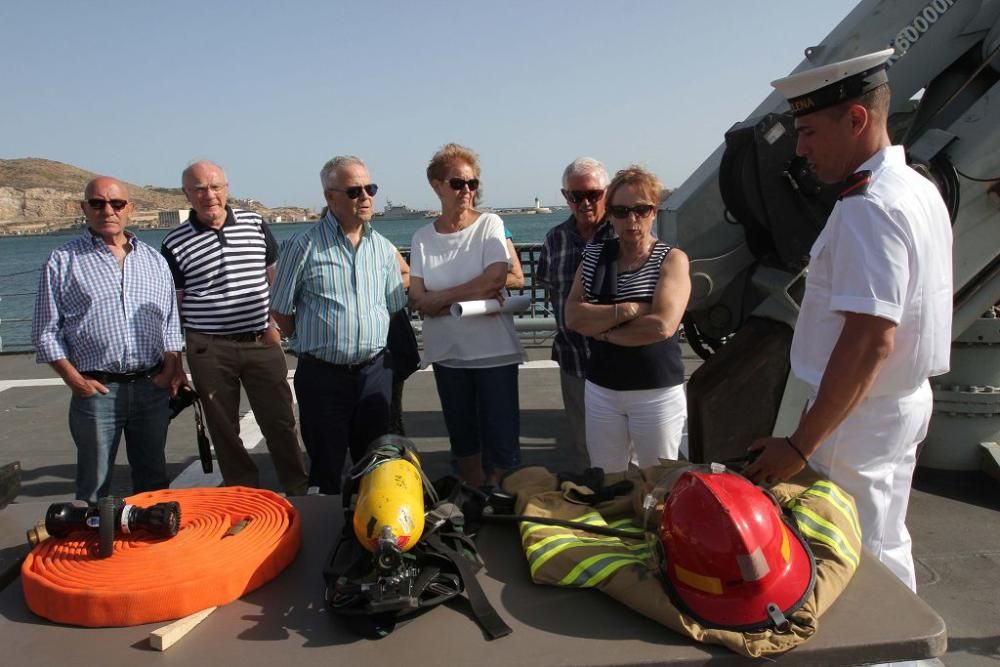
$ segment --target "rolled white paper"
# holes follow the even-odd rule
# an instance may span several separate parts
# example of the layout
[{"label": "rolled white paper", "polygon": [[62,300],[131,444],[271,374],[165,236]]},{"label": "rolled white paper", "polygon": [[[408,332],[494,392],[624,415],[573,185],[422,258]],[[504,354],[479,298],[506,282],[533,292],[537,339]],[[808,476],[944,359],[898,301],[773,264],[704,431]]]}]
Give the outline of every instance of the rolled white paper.
[{"label": "rolled white paper", "polygon": [[508,296],[501,305],[498,300],[493,299],[469,301],[452,304],[450,310],[452,316],[457,319],[500,312],[507,313],[523,312],[530,308],[530,295]]}]

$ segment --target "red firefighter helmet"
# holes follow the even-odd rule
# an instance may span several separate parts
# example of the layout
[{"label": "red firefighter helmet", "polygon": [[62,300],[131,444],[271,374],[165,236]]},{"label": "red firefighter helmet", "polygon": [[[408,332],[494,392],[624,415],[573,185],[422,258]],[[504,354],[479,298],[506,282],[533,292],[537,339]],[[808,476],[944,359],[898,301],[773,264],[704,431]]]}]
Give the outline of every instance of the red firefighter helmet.
[{"label": "red firefighter helmet", "polygon": [[815,561],[809,548],[792,521],[786,518],[774,499],[742,476],[728,472],[690,472],[680,477],[665,502],[660,525],[660,539],[663,550],[662,566],[667,591],[676,606],[704,626],[739,631],[758,631],[784,625],[788,615],[800,607],[812,592],[815,578]]}]

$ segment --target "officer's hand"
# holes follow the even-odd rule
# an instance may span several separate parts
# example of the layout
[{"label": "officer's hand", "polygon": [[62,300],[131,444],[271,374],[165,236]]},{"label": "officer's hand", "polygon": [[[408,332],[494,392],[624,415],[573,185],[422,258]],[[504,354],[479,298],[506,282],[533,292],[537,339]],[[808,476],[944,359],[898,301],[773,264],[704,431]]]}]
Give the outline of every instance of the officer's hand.
[{"label": "officer's hand", "polygon": [[743,475],[753,482],[759,484],[772,484],[789,479],[806,467],[798,455],[783,438],[768,437],[756,440],[749,446],[748,451],[761,450],[756,460],[751,463],[742,471]]}]

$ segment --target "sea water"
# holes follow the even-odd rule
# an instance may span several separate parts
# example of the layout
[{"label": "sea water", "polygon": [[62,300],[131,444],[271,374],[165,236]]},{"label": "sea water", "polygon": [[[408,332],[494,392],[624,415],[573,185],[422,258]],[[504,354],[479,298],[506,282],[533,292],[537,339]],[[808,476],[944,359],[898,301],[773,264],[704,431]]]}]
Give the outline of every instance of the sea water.
[{"label": "sea water", "polygon": [[[0,236],[0,352],[26,351],[31,349],[30,330],[40,268],[52,250],[72,240],[82,230],[74,230],[42,235],[22,236]],[[553,213],[509,216],[503,220],[512,233],[515,243],[540,243],[549,229],[567,219],[568,211],[559,211]],[[372,226],[399,248],[408,247],[416,230],[432,222],[431,218],[380,220],[376,217]],[[271,224],[270,228],[279,242],[287,240],[314,224],[309,223]],[[139,239],[158,249],[169,230],[165,229],[134,230]]]}]

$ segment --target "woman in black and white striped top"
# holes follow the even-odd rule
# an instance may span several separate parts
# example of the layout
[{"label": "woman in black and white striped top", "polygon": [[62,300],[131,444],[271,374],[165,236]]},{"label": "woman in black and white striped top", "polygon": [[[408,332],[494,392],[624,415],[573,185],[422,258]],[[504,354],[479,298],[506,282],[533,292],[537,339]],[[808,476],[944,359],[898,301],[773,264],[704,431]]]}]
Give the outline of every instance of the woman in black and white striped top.
[{"label": "woman in black and white striped top", "polygon": [[688,260],[683,252],[657,240],[651,231],[662,189],[655,175],[634,165],[618,173],[607,190],[608,212],[618,238],[587,246],[565,309],[567,326],[589,337],[589,353],[585,393],[587,445],[592,464],[610,473],[624,471],[630,462],[643,466],[655,465],[660,458],[677,459],[686,415],[686,401],[683,390],[684,372],[678,340],[679,325],[690,295]]}]

